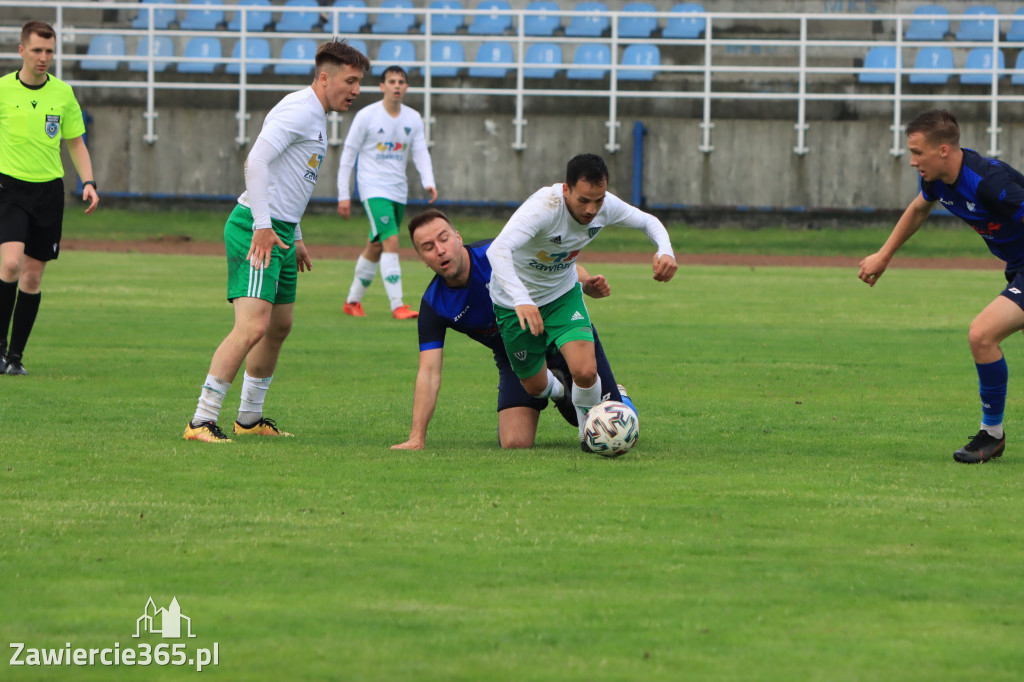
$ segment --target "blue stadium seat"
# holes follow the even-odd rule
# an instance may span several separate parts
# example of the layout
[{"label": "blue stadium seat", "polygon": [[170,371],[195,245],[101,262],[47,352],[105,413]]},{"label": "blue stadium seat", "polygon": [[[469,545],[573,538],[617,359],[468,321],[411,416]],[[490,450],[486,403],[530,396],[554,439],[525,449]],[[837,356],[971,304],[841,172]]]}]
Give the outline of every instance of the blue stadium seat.
[{"label": "blue stadium seat", "polygon": [[[561,27],[561,19],[557,14],[531,15],[524,15],[524,33],[528,36],[552,36],[557,29]],[[526,6],[526,10],[548,10],[556,13],[561,8],[552,0],[534,0]]]},{"label": "blue stadium seat", "polygon": [[1024,42],[1024,7],[1015,10],[1014,16],[1020,18],[1015,18],[1012,22],[1009,30],[1006,36],[1006,40],[1012,42]]},{"label": "blue stadium seat", "polygon": [[415,67],[409,67],[407,63],[416,61],[416,52],[414,44],[407,40],[391,40],[380,43],[377,56],[371,69],[371,75],[380,76],[390,65],[401,65],[410,76],[415,71]]},{"label": "blue stadium seat", "polygon": [[368,57],[369,52],[365,41],[360,39],[347,39],[350,45],[364,55]]},{"label": "blue stadium seat", "polygon": [[198,59],[203,61],[188,62],[182,61],[178,63],[178,73],[212,74],[223,57],[220,39],[209,37],[196,37],[190,39],[186,45],[183,57]]},{"label": "blue stadium seat", "polygon": [[[411,12],[400,12],[396,13],[380,13],[371,29],[373,33],[382,34],[401,34],[408,33],[416,25],[415,14]],[[379,6],[383,9],[413,9],[413,0],[383,0]]]},{"label": "blue stadium seat", "polygon": [[190,0],[185,16],[179,23],[179,27],[183,30],[216,30],[225,20],[222,0]]},{"label": "blue stadium seat", "polygon": [[[563,60],[561,46],[555,43],[534,43],[527,48],[524,61],[527,64],[561,64]],[[550,67],[548,68],[524,68],[524,77],[530,78],[553,79],[561,67]]]},{"label": "blue stadium seat", "polygon": [[284,3],[283,8],[306,8],[302,11],[283,12],[274,29],[279,32],[288,32],[307,33],[312,31],[320,22],[319,5],[316,0],[288,0]]},{"label": "blue stadium seat", "polygon": [[[974,48],[968,53],[965,65],[966,69],[986,69],[990,73],[961,74],[960,80],[962,84],[990,85],[992,81],[991,71],[993,62],[992,57],[992,48]],[[1003,51],[998,50],[997,69],[1001,71],[1005,70],[1005,57]],[[1002,78],[1003,74],[999,73],[998,78]]]},{"label": "blue stadium seat", "polygon": [[463,43],[455,41],[439,41],[431,44],[430,60],[431,64],[431,74],[436,77],[457,77],[463,67],[446,65],[450,62],[465,62],[465,55]]},{"label": "blue stadium seat", "polygon": [[662,33],[663,38],[684,39],[699,39],[706,29],[706,19],[702,17],[687,16],[696,13],[702,13],[706,11],[700,3],[680,3],[671,8],[671,12],[680,16],[670,16]]},{"label": "blue stadium seat", "polygon": [[1014,85],[1024,85],[1024,49],[1018,53],[1015,63],[1014,69],[1020,73],[1014,73],[1011,78],[1011,83]]},{"label": "blue stadium seat", "polygon": [[79,67],[84,70],[117,70],[120,62],[110,57],[122,57],[126,55],[126,47],[124,38],[119,35],[97,35],[91,39],[87,49],[88,58],[81,60]]},{"label": "blue stadium seat", "polygon": [[576,79],[587,80],[599,80],[609,75],[610,53],[608,45],[592,43],[580,44],[575,51],[573,61],[574,67],[567,70],[567,77],[572,80]]},{"label": "blue stadium seat", "polygon": [[278,63],[273,66],[273,74],[282,75],[311,76],[314,70],[314,61],[317,45],[315,41],[307,39],[290,39],[283,44],[279,58],[286,60],[296,60],[291,63]]},{"label": "blue stadium seat", "polygon": [[618,24],[618,37],[623,38],[649,38],[657,28],[657,19],[649,14],[657,11],[654,5],[643,2],[634,2],[626,4],[622,9],[623,12],[635,12],[635,16],[620,17]]},{"label": "blue stadium seat", "polygon": [[[135,55],[142,60],[134,60],[129,63],[129,70],[135,72],[148,72],[149,44],[149,37],[143,37],[138,43]],[[174,58],[174,43],[171,37],[165,36],[156,36],[153,45],[153,58]],[[170,61],[158,61],[154,60],[154,72],[159,73],[166,71]]]},{"label": "blue stadium seat", "polygon": [[441,35],[450,35],[465,27],[465,18],[463,14],[463,6],[460,0],[434,0],[429,5],[429,9],[443,10],[443,13],[433,14],[430,18],[431,33]]},{"label": "blue stadium seat", "polygon": [[[250,31],[264,31],[272,22],[271,5],[270,0],[232,0],[231,4],[235,4],[249,8],[253,8],[245,12],[246,18],[246,28]],[[233,31],[239,31],[242,27],[242,12],[237,10],[226,28]]]},{"label": "blue stadium seat", "polygon": [[914,69],[926,70],[928,73],[912,73],[909,78],[911,84],[945,84],[951,76],[950,72],[954,67],[954,61],[952,49],[941,47],[920,48],[915,59]]},{"label": "blue stadium seat", "polygon": [[139,13],[133,20],[131,24],[132,28],[137,29],[146,29],[149,27],[150,15],[152,12],[154,28],[159,30],[166,29],[177,19],[177,12],[173,9],[147,9],[146,5],[169,4],[173,4],[176,0],[140,0]]},{"label": "blue stadium seat", "polygon": [[609,27],[610,23],[608,17],[599,13],[607,12],[608,8],[604,3],[591,0],[585,0],[574,7],[572,11],[587,12],[586,15],[573,16],[565,31],[565,36],[578,37],[600,37]]},{"label": "blue stadium seat", "polygon": [[[950,23],[948,19],[936,18],[932,19],[912,18],[905,33],[905,40],[930,41],[942,41],[950,30]],[[915,8],[913,15],[948,15],[949,11],[945,7],[937,5],[923,5]]]},{"label": "blue stadium seat", "polygon": [[989,41],[993,39],[995,21],[991,19],[985,19],[984,16],[998,14],[998,10],[994,7],[985,5],[967,7],[962,14],[975,16],[975,18],[961,20],[956,36],[957,41]]},{"label": "blue stadium seat", "polygon": [[[269,64],[271,56],[269,41],[261,38],[249,37],[246,41],[245,49],[246,65],[245,72],[249,75],[257,75],[262,73]],[[234,59],[240,59],[242,55],[242,41],[240,40],[234,44],[231,56]],[[230,74],[241,74],[241,63],[229,63],[226,68],[226,72]]]},{"label": "blue stadium seat", "polygon": [[[510,43],[499,41],[482,42],[476,54],[476,64],[511,63],[515,61],[514,52]],[[480,66],[474,65],[469,68],[469,76],[483,78],[504,78],[507,74],[510,67],[502,66]]]},{"label": "blue stadium seat", "polygon": [[[342,10],[350,10],[337,12],[328,22],[328,26],[332,26],[334,31],[343,35],[347,34],[360,33],[369,23],[369,15],[364,12],[350,11],[355,9],[363,9],[367,7],[365,0],[335,0],[332,7]],[[331,25],[334,16],[338,19],[336,25]]]},{"label": "blue stadium seat", "polygon": [[[469,27],[468,32],[473,35],[504,35],[506,31],[512,28],[512,16],[508,14],[495,14],[486,15],[475,15],[473,20]],[[511,10],[509,3],[504,0],[483,0],[475,9],[482,10]]]},{"label": "blue stadium seat", "polygon": [[896,79],[896,71],[899,67],[897,57],[896,47],[891,46],[878,46],[870,49],[865,58],[864,67],[874,69],[892,69],[891,73],[858,73],[858,81],[862,83],[871,83],[894,84]]},{"label": "blue stadium seat", "polygon": [[[636,44],[625,47],[620,66],[633,66],[656,67],[660,66],[660,52],[657,46],[648,44]],[[650,81],[654,79],[659,69],[653,68],[638,70],[618,70],[617,74],[619,80]]]}]

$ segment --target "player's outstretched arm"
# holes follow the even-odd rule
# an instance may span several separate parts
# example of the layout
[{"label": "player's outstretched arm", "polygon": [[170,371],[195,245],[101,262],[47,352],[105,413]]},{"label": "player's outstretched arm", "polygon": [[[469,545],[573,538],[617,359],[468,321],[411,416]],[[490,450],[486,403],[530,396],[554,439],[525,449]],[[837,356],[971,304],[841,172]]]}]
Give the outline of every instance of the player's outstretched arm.
[{"label": "player's outstretched arm", "polygon": [[659,255],[655,254],[653,261],[653,277],[656,281],[663,282],[668,282],[673,278],[678,268],[677,262],[673,256],[666,254]]},{"label": "player's outstretched arm", "polygon": [[877,252],[862,259],[859,265],[858,277],[872,288],[887,268],[895,253],[916,233],[930,213],[934,202],[929,202],[919,193],[907,208],[882,248]]},{"label": "player's outstretched arm", "polygon": [[427,428],[435,410],[442,378],[443,358],[443,348],[420,351],[419,367],[415,385],[412,426],[407,442],[394,445],[390,449],[420,450],[424,448]]}]

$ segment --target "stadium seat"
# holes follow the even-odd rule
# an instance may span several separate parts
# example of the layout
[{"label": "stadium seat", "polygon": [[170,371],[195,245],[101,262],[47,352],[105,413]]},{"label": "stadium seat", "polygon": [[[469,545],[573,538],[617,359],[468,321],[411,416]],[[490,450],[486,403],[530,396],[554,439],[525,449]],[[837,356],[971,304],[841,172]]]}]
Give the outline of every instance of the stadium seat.
[{"label": "stadium seat", "polygon": [[662,33],[663,38],[684,39],[691,39],[700,38],[706,28],[706,18],[689,16],[694,13],[702,13],[706,11],[700,3],[682,3],[674,6],[670,11],[681,16],[673,16],[669,18]]},{"label": "stadium seat", "polygon": [[1011,83],[1014,85],[1024,85],[1024,49],[1018,53],[1015,63],[1014,68],[1018,73],[1014,73],[1011,77]]},{"label": "stadium seat", "polygon": [[618,37],[623,38],[649,38],[657,28],[658,23],[656,18],[649,14],[657,11],[654,5],[642,2],[634,2],[626,4],[621,11],[637,13],[633,16],[620,17],[618,21]]},{"label": "stadium seat", "polygon": [[432,34],[441,35],[451,35],[457,33],[460,29],[465,28],[465,18],[463,14],[463,6],[460,0],[434,0],[429,4],[430,9],[444,11],[428,16]]},{"label": "stadium seat", "polygon": [[994,38],[995,20],[981,18],[987,15],[998,15],[998,10],[994,7],[986,5],[967,7],[962,14],[976,16],[975,18],[961,20],[956,36],[957,41],[990,41]]},{"label": "stadium seat", "polygon": [[610,54],[608,46],[603,44],[586,43],[579,45],[575,51],[573,61],[574,67],[567,70],[567,77],[571,80],[596,80],[604,78],[609,74]]},{"label": "stadium seat", "polygon": [[188,59],[195,59],[203,61],[179,61],[178,66],[178,73],[212,74],[217,66],[221,61],[222,55],[221,43],[219,39],[210,37],[196,37],[190,39],[186,45],[183,56]]},{"label": "stadium seat", "polygon": [[446,65],[447,62],[465,62],[465,55],[463,43],[455,41],[439,41],[431,44],[430,60],[431,66],[431,74],[436,77],[457,77],[463,67]]},{"label": "stadium seat", "polygon": [[604,14],[599,14],[609,11],[604,3],[591,0],[585,0],[576,5],[572,10],[578,12],[586,12],[586,15],[577,15],[572,17],[565,30],[565,35],[572,37],[600,37],[610,26],[609,18]]},{"label": "stadium seat", "polygon": [[[415,13],[410,12],[400,12],[396,13],[380,13],[371,29],[373,33],[382,34],[404,34],[413,29],[416,23]],[[413,0],[383,0],[380,5],[381,9],[413,9]]]},{"label": "stadium seat", "polygon": [[131,27],[135,29],[145,29],[149,28],[150,15],[152,12],[153,18],[153,27],[158,30],[167,29],[177,18],[177,12],[173,9],[147,9],[146,5],[169,4],[173,4],[176,0],[140,0],[140,13],[132,20]]},{"label": "stadium seat", "polygon": [[1014,14],[1015,18],[1012,22],[1009,30],[1006,36],[1006,40],[1010,42],[1024,42],[1024,7],[1023,7],[1016,10]]},{"label": "stadium seat", "polygon": [[[129,70],[135,72],[148,72],[149,47],[150,43],[148,37],[143,37],[139,41],[134,55],[142,60],[134,60],[129,63]],[[153,58],[173,58],[174,54],[174,44],[172,38],[165,36],[155,36]],[[166,71],[170,61],[158,61],[154,59],[154,72],[159,73]]]},{"label": "stadium seat", "polygon": [[[972,49],[968,54],[966,59],[965,68],[970,69],[984,69],[990,71],[986,73],[962,73],[960,79],[962,84],[983,85],[990,85],[992,81],[991,71],[993,62],[991,48],[984,47]],[[998,50],[997,69],[1001,71],[1005,70],[1005,57],[1003,51]],[[1002,78],[1003,74],[999,73],[997,77]]]},{"label": "stadium seat", "polygon": [[380,76],[390,65],[401,65],[410,76],[416,69],[406,64],[416,61],[416,52],[414,44],[407,40],[391,40],[380,43],[377,56],[371,69],[371,75]]},{"label": "stadium seat", "polygon": [[504,78],[507,74],[510,67],[502,66],[477,66],[481,64],[510,63],[515,61],[514,52],[510,43],[499,41],[482,42],[478,49],[476,57],[476,65],[469,67],[469,77],[488,78]]},{"label": "stadium seat", "polygon": [[246,28],[250,31],[264,31],[272,22],[271,5],[270,0],[232,0],[232,4],[253,8],[245,12],[237,10],[226,28],[233,31],[239,31],[242,27],[242,15],[246,14]]},{"label": "stadium seat", "polygon": [[[512,16],[508,14],[495,14],[485,15],[475,15],[472,22],[469,26],[468,32],[473,35],[504,35],[506,31],[512,28]],[[504,0],[484,0],[475,8],[481,10],[511,10],[509,3]]]},{"label": "stadium seat", "polygon": [[[628,45],[623,53],[620,66],[634,66],[655,67],[660,66],[660,52],[657,46],[646,44]],[[617,70],[618,80],[649,81],[654,79],[657,72],[656,68]]]},{"label": "stadium seat", "polygon": [[318,26],[321,20],[317,0],[287,0],[282,7],[287,9],[296,8],[306,8],[302,11],[281,12],[281,17],[276,24],[275,30],[279,32],[285,32],[308,33]]},{"label": "stadium seat", "polygon": [[[552,36],[561,26],[561,18],[556,14],[537,14],[533,15],[527,14],[523,18],[525,36]],[[534,0],[526,6],[526,10],[547,10],[553,12],[559,11],[559,6],[551,0]]]},{"label": "stadium seat", "polygon": [[[261,74],[269,64],[271,56],[269,42],[261,38],[250,37],[245,40],[246,74],[251,75]],[[240,40],[234,44],[231,56],[234,59],[240,59],[242,55],[242,41]],[[241,63],[229,63],[226,68],[226,72],[230,74],[241,74]]]},{"label": "stadium seat", "polygon": [[952,50],[942,47],[934,47],[930,48],[923,48],[918,51],[913,69],[928,71],[924,73],[912,73],[909,78],[911,84],[945,84],[951,75],[950,71],[954,68],[954,60]]},{"label": "stadium seat", "polygon": [[897,59],[896,47],[891,46],[878,46],[870,49],[865,58],[864,67],[874,69],[891,69],[891,73],[868,73],[862,72],[858,74],[858,81],[862,83],[871,83],[894,84],[896,79],[896,71],[899,67]]},{"label": "stadium seat", "polygon": [[[950,23],[948,19],[936,18],[929,19],[917,18],[912,18],[905,33],[905,39],[913,41],[942,41],[950,30]],[[915,8],[913,15],[948,15],[949,11],[944,7],[937,5],[923,5]]]},{"label": "stadium seat", "polygon": [[366,42],[360,39],[347,39],[350,45],[364,55],[368,56],[369,53]]},{"label": "stadium seat", "polygon": [[190,0],[185,16],[179,23],[179,27],[183,30],[216,30],[225,20],[222,0]]},{"label": "stadium seat", "polygon": [[97,35],[90,40],[87,50],[88,58],[81,60],[80,68],[84,70],[117,70],[120,62],[110,57],[122,57],[126,55],[126,47],[124,38],[119,35]]},{"label": "stadium seat", "polygon": [[360,33],[369,23],[369,15],[364,12],[350,11],[356,9],[363,9],[367,7],[365,0],[335,0],[333,7],[340,10],[350,10],[336,12],[328,22],[328,26],[332,27],[334,32],[343,35],[347,34]]},{"label": "stadium seat", "polygon": [[[527,64],[562,64],[562,48],[557,43],[534,43],[527,48],[524,61]],[[553,79],[561,68],[555,66],[548,68],[524,68],[524,77],[530,78]]]},{"label": "stadium seat", "polygon": [[280,60],[293,60],[292,63],[276,63],[273,68],[273,73],[279,75],[286,75],[309,76],[313,74],[314,66],[314,61],[317,45],[315,41],[307,39],[292,39],[285,42],[281,49]]}]

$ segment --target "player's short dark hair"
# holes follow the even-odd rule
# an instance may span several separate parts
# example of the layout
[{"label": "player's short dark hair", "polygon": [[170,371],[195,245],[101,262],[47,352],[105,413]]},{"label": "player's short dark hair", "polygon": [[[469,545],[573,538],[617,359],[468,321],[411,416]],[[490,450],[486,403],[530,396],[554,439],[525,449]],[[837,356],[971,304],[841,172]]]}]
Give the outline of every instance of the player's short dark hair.
[{"label": "player's short dark hair", "polygon": [[430,208],[416,216],[409,222],[408,227],[409,234],[415,248],[414,232],[420,227],[436,219],[441,219],[453,227],[452,223],[446,214],[440,210],[435,208]]},{"label": "player's short dark hair", "polygon": [[574,157],[568,162],[565,182],[571,189],[581,179],[591,184],[600,184],[608,181],[609,176],[607,167],[604,160],[599,156],[588,152]]},{"label": "player's short dark hair", "polygon": [[361,69],[364,74],[370,70],[370,61],[367,57],[345,40],[339,39],[322,43],[316,51],[315,60],[317,74],[327,65],[341,66],[346,65]]},{"label": "player's short dark hair", "polygon": [[32,34],[37,35],[44,39],[48,39],[55,38],[56,32],[54,28],[46,22],[34,20],[24,24],[21,31],[21,44],[27,44]]},{"label": "player's short dark hair", "polygon": [[405,81],[408,82],[408,76],[404,68],[398,65],[392,65],[383,71],[380,77],[380,83],[385,83],[389,74],[395,73],[396,74],[400,74]]},{"label": "player's short dark hair", "polygon": [[909,138],[910,134],[919,133],[923,134],[928,143],[932,145],[946,144],[959,147],[960,135],[960,130],[957,120],[949,111],[942,109],[930,109],[919,114],[906,125],[906,134]]}]

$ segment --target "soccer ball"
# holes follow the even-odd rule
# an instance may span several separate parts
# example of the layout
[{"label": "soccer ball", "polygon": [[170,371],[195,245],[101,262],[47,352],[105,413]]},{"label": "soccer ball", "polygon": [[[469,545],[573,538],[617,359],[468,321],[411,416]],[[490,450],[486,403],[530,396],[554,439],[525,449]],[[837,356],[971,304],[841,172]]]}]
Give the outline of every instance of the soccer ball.
[{"label": "soccer ball", "polygon": [[638,418],[635,412],[622,402],[608,400],[590,409],[586,417],[583,442],[591,451],[607,457],[617,457],[627,452],[636,444],[639,434]]}]

